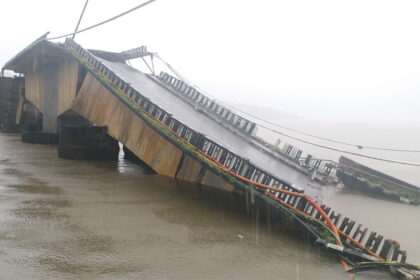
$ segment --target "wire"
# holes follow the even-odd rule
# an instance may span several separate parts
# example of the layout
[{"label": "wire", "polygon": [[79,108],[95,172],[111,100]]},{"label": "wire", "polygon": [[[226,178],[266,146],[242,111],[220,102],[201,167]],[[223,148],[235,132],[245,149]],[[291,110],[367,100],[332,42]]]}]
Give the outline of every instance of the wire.
[{"label": "wire", "polygon": [[[240,109],[229,104],[223,102],[219,100],[222,104],[249,116],[266,123],[271,125],[291,131],[307,136],[326,141],[334,143],[342,144],[343,145],[355,147],[359,149],[366,149],[386,151],[399,152],[401,152],[420,153],[420,150],[404,149],[400,149],[380,147],[368,146],[350,143],[336,140],[324,137],[319,136],[301,131],[296,129],[291,128],[272,122],[261,118],[252,114],[246,112]],[[208,95],[214,98],[216,97],[210,95],[206,93]],[[262,126],[261,124],[258,125]]]},{"label": "wire", "polygon": [[50,40],[60,39],[74,34],[78,34],[84,32],[109,22],[114,20],[125,15],[134,11],[151,3],[157,0],[150,0],[146,2],[145,2],[118,15],[106,20],[88,27],[76,32],[69,33],[64,35],[56,36],[57,37],[47,38]]},{"label": "wire", "polygon": [[[326,149],[357,156],[371,159],[381,161],[399,164],[420,167],[420,163],[400,161],[396,160],[378,157],[366,155],[341,149],[328,146],[301,139],[282,132],[261,124],[257,124],[261,127],[273,132],[297,141],[311,145]],[[153,54],[160,60],[177,76],[186,83],[198,89],[214,99],[218,99],[210,94],[206,92],[196,85],[192,83],[177,71],[168,63],[161,58],[157,53]],[[217,100],[221,103],[229,107],[239,111],[247,115],[253,116],[249,114],[225,103],[223,101]]]},{"label": "wire", "polygon": [[[356,147],[360,149],[370,149],[387,151],[404,152],[408,152],[419,153],[420,150],[402,149],[387,148],[381,147],[367,146],[345,142],[323,137],[308,133],[295,129],[284,126],[261,118],[222,101],[218,100],[222,104],[240,112],[244,114],[271,125],[308,136],[322,140],[349,146]],[[173,72],[181,79],[185,81],[195,87],[201,91],[205,92],[205,94],[215,99],[217,99],[216,97],[210,94],[188,80],[171,66],[170,64],[166,62],[160,57],[156,54],[157,57]],[[262,127],[267,128],[260,124],[258,124]]]},{"label": "wire", "polygon": [[367,146],[340,141],[315,135],[291,128],[284,126],[278,124],[267,120],[265,120],[254,115],[245,112],[235,107],[231,106],[231,108],[233,108],[247,115],[264,122],[284,129],[298,133],[304,135],[318,139],[334,143],[342,144],[343,145],[355,147],[359,149],[364,149],[379,150],[384,151],[401,152],[420,153],[420,150],[400,149],[389,148],[381,147]]},{"label": "wire", "polygon": [[318,139],[334,143],[355,147],[359,149],[368,149],[385,151],[402,152],[420,153],[420,150],[401,149],[387,148],[381,147],[367,146],[340,141],[315,135],[281,125],[261,118],[246,112],[226,103],[223,103],[223,104],[232,108],[244,114],[252,117],[256,119],[272,125],[278,127],[291,131],[304,135]]},{"label": "wire", "polygon": [[328,146],[312,142],[298,138],[270,128],[260,125],[260,126],[265,128],[273,132],[275,132],[286,137],[293,139],[297,141],[315,146],[326,149],[344,153],[375,160],[387,162],[400,164],[404,165],[415,166],[420,167],[420,163],[413,162],[409,162],[401,161],[390,159],[378,157],[366,155],[341,149]]},{"label": "wire", "polygon": [[86,0],[86,1],[83,8],[80,16],[78,21],[74,32],[72,38],[73,41],[75,37],[75,35],[76,35],[80,24],[84,14],[89,1],[90,0]]}]

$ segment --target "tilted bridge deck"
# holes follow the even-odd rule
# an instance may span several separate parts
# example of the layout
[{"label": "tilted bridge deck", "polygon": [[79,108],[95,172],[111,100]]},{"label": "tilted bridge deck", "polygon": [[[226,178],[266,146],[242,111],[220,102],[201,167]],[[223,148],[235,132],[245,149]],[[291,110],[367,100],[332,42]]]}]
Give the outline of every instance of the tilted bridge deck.
[{"label": "tilted bridge deck", "polygon": [[[199,150],[215,159],[232,171],[250,180],[280,189],[299,192],[292,184],[275,176],[279,173],[282,178],[287,177],[288,181],[296,182],[310,194],[316,194],[316,188],[311,187],[307,177],[295,171],[274,159],[263,153],[240,137],[231,132],[205,115],[193,109],[182,100],[178,98],[143,73],[123,63],[112,62],[95,56],[70,39],[66,39],[65,45],[74,52],[81,63],[89,64],[88,70],[97,75],[102,75],[116,87],[123,92],[140,108],[169,127],[177,134]],[[392,247],[384,240],[383,236],[378,234],[374,231],[370,232],[360,224],[356,226],[356,222],[333,211],[327,206],[323,205],[322,208],[334,223],[338,229],[357,241],[365,245],[369,249],[385,259],[390,259],[405,262],[406,258],[406,252],[399,249],[399,245]],[[324,220],[319,211],[302,198],[278,192],[272,192],[283,202],[300,210],[320,220]],[[347,245],[351,243],[349,239],[343,238]]]}]

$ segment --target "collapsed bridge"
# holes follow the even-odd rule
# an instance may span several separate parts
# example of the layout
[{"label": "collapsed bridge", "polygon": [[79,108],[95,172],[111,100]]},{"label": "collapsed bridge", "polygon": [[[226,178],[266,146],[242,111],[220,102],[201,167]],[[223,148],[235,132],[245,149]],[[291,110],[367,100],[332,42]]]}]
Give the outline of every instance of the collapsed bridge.
[{"label": "collapsed bridge", "polygon": [[25,115],[25,107],[21,104],[29,104],[27,110],[37,112],[34,116],[40,116],[40,121],[35,121],[28,125],[23,124],[25,137],[33,142],[39,141],[58,142],[60,155],[70,157],[76,154],[75,149],[85,146],[97,150],[98,154],[115,154],[115,144],[120,143],[156,172],[183,182],[201,185],[239,194],[248,202],[270,208],[275,218],[289,217],[292,224],[296,225],[327,249],[334,252],[351,264],[361,261],[378,262],[394,262],[397,266],[394,273],[408,279],[418,277],[417,270],[406,263],[406,251],[402,250],[398,242],[388,239],[323,205],[319,207],[316,202],[322,199],[320,185],[310,179],[304,171],[274,154],[253,137],[256,124],[205,95],[190,85],[165,73],[158,75],[145,74],[126,64],[126,60],[138,55],[147,55],[147,51],[115,53],[95,50],[87,50],[69,38],[64,44],[54,44],[43,37],[34,42],[6,64],[5,68],[25,75],[24,90],[19,95],[21,105],[16,111],[16,120],[22,120],[21,116]]}]

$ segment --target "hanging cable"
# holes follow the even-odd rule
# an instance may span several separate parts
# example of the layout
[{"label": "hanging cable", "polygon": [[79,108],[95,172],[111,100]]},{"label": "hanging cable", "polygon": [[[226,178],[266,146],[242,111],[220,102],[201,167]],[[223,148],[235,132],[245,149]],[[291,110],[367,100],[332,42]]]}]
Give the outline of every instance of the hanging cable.
[{"label": "hanging cable", "polygon": [[[323,137],[308,133],[295,129],[291,128],[266,120],[263,119],[232,106],[230,106],[230,107],[256,119],[264,122],[271,125],[288,130],[294,132],[307,136],[318,139],[330,142],[348,146],[355,147],[359,149],[364,149],[377,150],[384,151],[399,152],[420,153],[420,150],[406,149],[400,149],[381,147],[368,146],[350,143],[332,139]],[[225,105],[229,106],[228,104]]]},{"label": "hanging cable", "polygon": [[301,134],[307,136],[318,139],[326,141],[343,145],[355,147],[359,149],[366,149],[386,151],[399,152],[420,153],[420,150],[406,149],[400,149],[381,147],[368,146],[350,143],[332,139],[323,137],[308,133],[295,129],[284,126],[261,118],[246,112],[240,109],[226,103],[220,102],[227,106],[244,114],[271,125],[284,129]]},{"label": "hanging cable", "polygon": [[381,161],[400,164],[404,165],[415,166],[420,167],[420,163],[413,162],[409,162],[401,161],[390,159],[367,155],[349,151],[320,144],[301,139],[284,133],[264,126],[260,125],[262,127],[279,134],[289,138],[304,143],[322,148],[334,151],[353,155],[357,156],[371,159]]},{"label": "hanging cable", "polygon": [[157,0],[150,0],[148,1],[143,3],[118,15],[106,20],[88,27],[83,29],[76,32],[69,33],[64,35],[56,36],[57,37],[47,38],[50,40],[60,39],[66,37],[84,32],[104,24],[114,20],[127,14],[132,12],[149,4]]},{"label": "hanging cable", "polygon": [[86,0],[86,1],[83,8],[80,16],[78,21],[74,32],[72,38],[73,41],[75,37],[75,35],[76,35],[80,24],[84,14],[89,1],[90,0]]}]

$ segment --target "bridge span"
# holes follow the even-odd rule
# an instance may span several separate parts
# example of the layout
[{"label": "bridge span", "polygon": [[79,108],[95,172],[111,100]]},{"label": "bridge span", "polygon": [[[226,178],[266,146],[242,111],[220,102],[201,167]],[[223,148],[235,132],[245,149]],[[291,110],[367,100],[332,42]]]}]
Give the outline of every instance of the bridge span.
[{"label": "bridge span", "polygon": [[263,146],[248,135],[237,130],[233,131],[221,123],[216,121],[201,110],[194,108],[184,100],[172,93],[170,88],[166,87],[155,76],[146,74],[122,62],[114,62],[98,57],[95,58],[129,84],[146,98],[167,112],[171,114],[173,118],[179,120],[188,127],[205,136],[219,145],[246,159],[257,166],[263,171],[268,174],[292,185],[292,183],[299,187],[312,196],[321,200],[322,198],[321,186],[317,183],[309,179],[307,175],[277,159],[272,154],[262,152]]},{"label": "bridge span", "polygon": [[[104,127],[106,132],[112,139],[95,138],[109,146],[118,141],[156,172],[180,181],[220,189],[241,195],[248,205],[259,205],[271,210],[271,215],[282,222],[301,228],[311,237],[325,247],[350,261],[377,261],[392,260],[401,263],[395,272],[405,277],[415,275],[415,271],[403,265],[406,260],[406,252],[396,243],[342,215],[325,205],[319,206],[312,198],[322,202],[322,190],[319,184],[311,181],[307,175],[277,158],[251,137],[255,127],[252,122],[230,112],[220,111],[217,102],[201,96],[185,84],[177,83],[176,87],[186,94],[200,99],[203,106],[192,106],[162,82],[166,78],[145,74],[127,65],[123,54],[100,51],[88,51],[69,38],[64,44],[54,44],[41,37],[5,65],[4,69],[9,69],[25,75],[25,88],[19,104],[30,103],[42,116],[41,125],[36,127],[46,134],[59,134],[59,150],[75,145],[65,137],[84,138],[89,128]],[[202,109],[209,108],[221,113],[228,122],[219,121]],[[88,129],[74,134],[72,129],[80,125]],[[16,111],[20,115],[25,111],[23,107]]]}]

